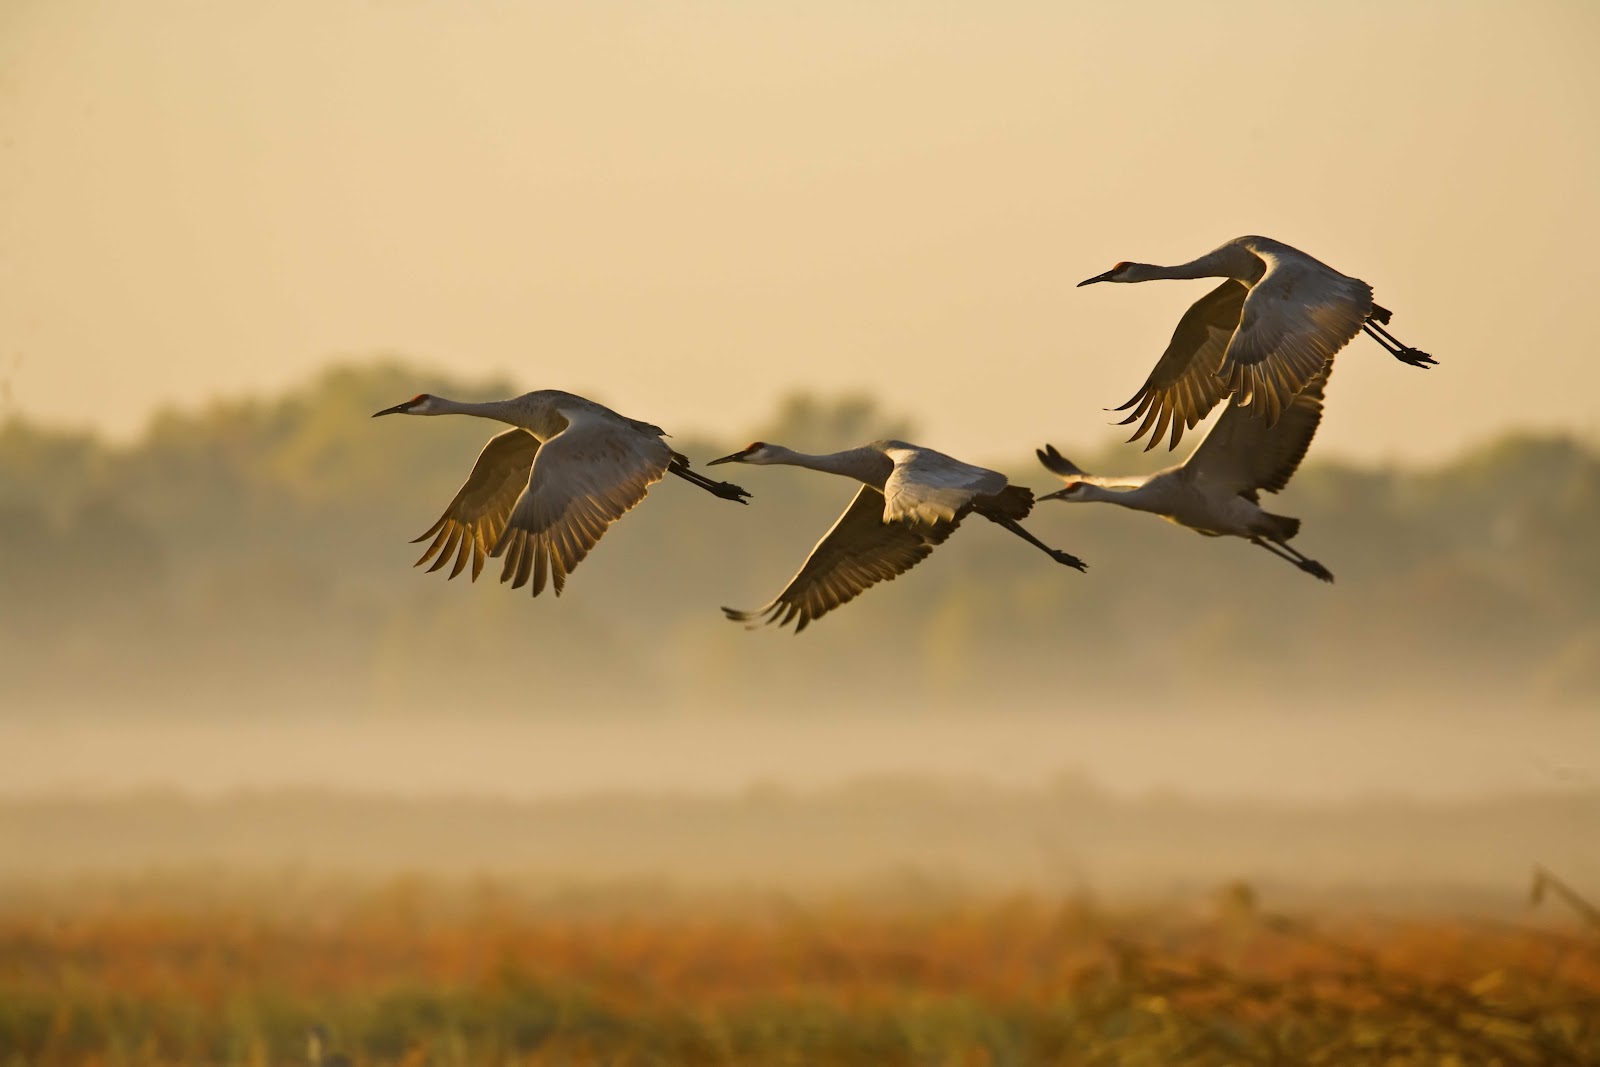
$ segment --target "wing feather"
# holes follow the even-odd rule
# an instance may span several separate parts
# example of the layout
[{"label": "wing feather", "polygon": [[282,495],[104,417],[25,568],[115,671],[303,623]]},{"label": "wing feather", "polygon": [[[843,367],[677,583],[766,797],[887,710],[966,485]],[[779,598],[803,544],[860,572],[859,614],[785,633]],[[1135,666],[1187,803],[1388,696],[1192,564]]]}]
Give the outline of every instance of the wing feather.
[{"label": "wing feather", "polygon": [[1361,327],[1373,310],[1371,286],[1344,275],[1301,253],[1284,255],[1259,247],[1253,249],[1267,268],[1245,298],[1236,330],[1229,342],[1221,372],[1239,405],[1260,406],[1270,424],[1288,410],[1291,398],[1321,372],[1331,358],[1361,331]]},{"label": "wing feather", "polygon": [[1191,476],[1232,492],[1249,495],[1258,491],[1277,492],[1285,488],[1306,454],[1320,424],[1324,405],[1325,388],[1333,367],[1332,358],[1301,390],[1290,397],[1287,406],[1275,423],[1254,407],[1229,406],[1183,467]]},{"label": "wing feather", "polygon": [[887,521],[905,521],[924,524],[954,521],[978,496],[993,496],[1005,489],[1008,483],[1006,477],[998,472],[964,463],[942,453],[898,442],[889,442],[883,452],[895,463],[882,489],[885,502],[883,518]]},{"label": "wing feather", "polygon": [[749,611],[723,608],[728,618],[755,626],[775,622],[782,626],[795,622],[797,633],[828,612],[844,604],[879,582],[891,580],[917,564],[956,529],[959,521],[928,524],[884,520],[885,496],[872,486],[863,486],[847,509],[812,550],[802,567],[775,599],[762,608]]},{"label": "wing feather", "polygon": [[559,596],[569,576],[611,525],[642,500],[651,485],[663,477],[673,455],[664,443],[649,433],[580,408],[560,410],[569,425],[543,444],[533,462],[527,481],[489,555],[504,558],[501,580],[517,588],[532,582],[532,595],[538,596],[549,582]]},{"label": "wing feather", "polygon": [[1134,410],[1121,424],[1129,425],[1143,416],[1143,422],[1128,440],[1136,441],[1154,428],[1145,450],[1155,449],[1169,424],[1171,428],[1170,448],[1175,448],[1185,431],[1191,429],[1228,395],[1229,385],[1220,375],[1229,340],[1234,333],[1249,290],[1243,283],[1229,278],[1190,307],[1181,318],[1166,349],[1140,390],[1116,411]]},{"label": "wing feather", "polygon": [[456,578],[471,561],[471,579],[475,582],[483,567],[488,545],[499,538],[541,446],[537,438],[523,429],[513,429],[492,437],[481,451],[469,475],[439,519],[412,543],[434,538],[415,565],[437,558],[428,571],[436,571],[455,559],[448,578]]}]

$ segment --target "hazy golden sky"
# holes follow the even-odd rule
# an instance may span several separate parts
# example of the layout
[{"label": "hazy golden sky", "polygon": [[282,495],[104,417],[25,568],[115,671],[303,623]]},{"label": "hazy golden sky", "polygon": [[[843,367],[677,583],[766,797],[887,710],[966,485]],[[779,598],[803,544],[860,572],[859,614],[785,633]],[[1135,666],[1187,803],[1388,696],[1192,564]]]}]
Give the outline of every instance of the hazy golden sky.
[{"label": "hazy golden sky", "polygon": [[842,0],[783,3],[377,0],[5,0],[0,3],[0,380],[9,379],[11,411],[128,435],[158,406],[292,384],[332,356],[394,349],[463,372],[503,372],[528,388],[569,387],[676,430],[743,432],[791,388],[872,391],[915,419],[927,444],[979,458],[1014,455],[1042,441],[1099,441],[1104,412],[1133,393],[1202,282],[1073,289],[1120,258],[1180,262],[1244,232],[1276,236],[1374,284],[1399,336],[1441,358],[1427,374],[1397,364],[1365,339],[1351,345],[1330,388],[1326,452],[1426,460],[1512,425],[1600,430],[1600,379],[1589,323],[1600,278],[1600,3],[1248,3]]}]

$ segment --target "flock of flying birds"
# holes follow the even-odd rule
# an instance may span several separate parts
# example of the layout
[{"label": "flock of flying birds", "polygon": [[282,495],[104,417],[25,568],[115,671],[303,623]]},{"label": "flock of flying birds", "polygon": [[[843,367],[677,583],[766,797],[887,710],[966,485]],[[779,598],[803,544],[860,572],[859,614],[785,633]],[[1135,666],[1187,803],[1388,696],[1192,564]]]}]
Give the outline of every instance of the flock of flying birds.
[{"label": "flock of flying birds", "polygon": [[[1042,464],[1067,484],[1039,500],[1100,501],[1149,512],[1208,536],[1239,536],[1327,582],[1332,572],[1291,546],[1301,521],[1263,510],[1258,493],[1283,490],[1307,451],[1321,419],[1324,391],[1336,352],[1363,331],[1403,364],[1424,368],[1437,361],[1389,334],[1390,312],[1372,302],[1372,288],[1283,243],[1257,236],[1240,237],[1190,262],[1170,267],[1124,262],[1082,283],[1224,278],[1181,317],[1168,346],[1140,390],[1116,411],[1132,410],[1122,424],[1138,423],[1130,442],[1149,434],[1146,452],[1167,436],[1169,450],[1221,401],[1232,400],[1211,431],[1183,463],[1148,476],[1090,476],[1048,445],[1037,453]],[[503,557],[502,581],[540,593],[551,583],[556,593],[609,527],[643,499],[650,485],[670,473],[722,499],[747,504],[746,489],[705,477],[663,442],[664,430],[565,391],[540,390],[502,401],[467,403],[425,394],[374,414],[469,414],[512,425],[489,441],[441,518],[416,541],[432,540],[417,563],[478,577],[487,557]],[[812,456],[762,441],[708,463],[780,464],[838,474],[863,486],[776,599],[755,611],[722,610],[735,621],[794,623],[797,631],[871,587],[911,569],[974,512],[1040,549],[1055,562],[1084,571],[1082,559],[1043,543],[1020,524],[1036,504],[1032,492],[1002,475],[909,442],[882,440],[837,453]]]}]

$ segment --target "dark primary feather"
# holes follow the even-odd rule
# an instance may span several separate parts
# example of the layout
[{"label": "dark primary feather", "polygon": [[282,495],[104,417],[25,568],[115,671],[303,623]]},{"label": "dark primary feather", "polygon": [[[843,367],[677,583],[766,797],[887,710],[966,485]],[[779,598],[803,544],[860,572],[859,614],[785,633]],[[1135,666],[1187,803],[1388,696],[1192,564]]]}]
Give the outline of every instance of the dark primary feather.
[{"label": "dark primary feather", "polygon": [[1184,466],[1196,476],[1219,480],[1255,501],[1257,491],[1277,492],[1285,488],[1306,454],[1321,422],[1326,388],[1334,364],[1331,358],[1300,392],[1294,395],[1276,423],[1270,423],[1253,408],[1230,406]]},{"label": "dark primary feather", "polygon": [[1042,449],[1036,449],[1036,455],[1042,465],[1053,473],[1065,478],[1083,477],[1087,473],[1067,459],[1052,444],[1048,444]]},{"label": "dark primary feather", "polygon": [[891,580],[917,564],[958,527],[959,520],[931,525],[900,522],[884,523],[885,497],[873,486],[863,486],[847,509],[813,549],[797,574],[771,603],[752,611],[723,608],[728,618],[742,622],[795,623],[797,633],[819,617],[844,604],[877,583]]},{"label": "dark primary feather", "polygon": [[437,556],[430,572],[438,570],[454,557],[455,563],[448,577],[455,578],[471,560],[471,579],[476,580],[492,547],[498,542],[518,496],[527,483],[531,467],[540,446],[537,438],[522,429],[513,429],[494,436],[481,451],[471,472],[437,522],[412,543],[435,538],[417,562],[418,566]]},{"label": "dark primary feather", "polygon": [[1135,410],[1119,423],[1125,425],[1144,419],[1129,439],[1130,443],[1150,432],[1146,451],[1155,448],[1170,426],[1169,448],[1175,448],[1185,430],[1191,429],[1228,395],[1229,385],[1221,375],[1225,352],[1237,326],[1249,289],[1242,283],[1230,278],[1191,306],[1180,319],[1167,348],[1139,391],[1116,411]]}]

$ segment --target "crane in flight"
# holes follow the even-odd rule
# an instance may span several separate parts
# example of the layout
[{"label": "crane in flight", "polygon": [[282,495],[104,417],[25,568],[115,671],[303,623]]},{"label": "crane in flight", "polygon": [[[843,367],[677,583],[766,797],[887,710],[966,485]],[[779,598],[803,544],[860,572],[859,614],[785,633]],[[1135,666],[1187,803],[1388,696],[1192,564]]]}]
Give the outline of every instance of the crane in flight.
[{"label": "crane in flight", "polygon": [[500,580],[518,589],[532,580],[532,595],[538,596],[550,580],[558,597],[570,572],[581,562],[608,528],[643,499],[649,487],[669,472],[722,499],[745,503],[749,493],[733,483],[713,481],[690,469],[689,460],[664,444],[662,428],[623,416],[596,402],[559,390],[542,390],[503,400],[470,404],[424,393],[372,416],[399,414],[426,416],[460,414],[489,418],[514,427],[488,440],[467,478],[436,523],[413,542],[434,539],[415,565],[437,558],[428,571],[437,571],[453,558],[452,580],[471,563],[471,578],[475,582],[487,557],[505,557]]},{"label": "crane in flight", "polygon": [[1030,489],[1011,485],[1002,473],[960,462],[947,455],[901,441],[880,440],[858,448],[822,455],[800,453],[762,441],[706,464],[740,463],[795,466],[840,475],[864,483],[849,506],[813,549],[799,571],[771,603],[750,612],[723,608],[728,618],[755,626],[764,622],[795,623],[795,632],[880,582],[891,580],[913,567],[950,536],[968,514],[976,512],[1045,552],[1053,560],[1083,572],[1087,564],[1069,553],[1049,547],[1020,525],[1035,503]]},{"label": "crane in flight", "polygon": [[1386,328],[1392,312],[1373,303],[1371,285],[1338,272],[1291,246],[1260,236],[1239,237],[1190,262],[1171,267],[1120,261],[1110,270],[1077,284],[1219,277],[1227,280],[1192,305],[1180,320],[1169,345],[1139,391],[1115,411],[1133,410],[1120,424],[1142,421],[1129,441],[1151,434],[1146,450],[1154,449],[1170,425],[1170,449],[1230,393],[1236,405],[1253,407],[1271,424],[1277,421],[1295,395],[1321,371],[1328,360],[1360,332],[1367,333],[1398,361],[1424,369],[1438,362],[1426,353],[1401,343]]},{"label": "crane in flight", "polygon": [[1285,487],[1303,459],[1321,420],[1326,382],[1332,368],[1331,358],[1300,392],[1290,398],[1287,408],[1273,424],[1252,407],[1228,406],[1209,433],[1182,464],[1150,475],[1118,477],[1088,475],[1049,445],[1036,453],[1042,464],[1066,482],[1065,488],[1038,499],[1074,502],[1107,502],[1155,514],[1207,536],[1237,536],[1265,549],[1319,579],[1332,583],[1333,573],[1288,544],[1302,525],[1299,519],[1269,513],[1260,506],[1259,492],[1277,492]]}]

